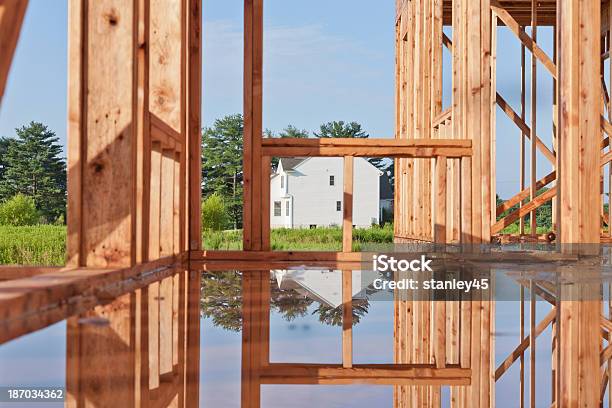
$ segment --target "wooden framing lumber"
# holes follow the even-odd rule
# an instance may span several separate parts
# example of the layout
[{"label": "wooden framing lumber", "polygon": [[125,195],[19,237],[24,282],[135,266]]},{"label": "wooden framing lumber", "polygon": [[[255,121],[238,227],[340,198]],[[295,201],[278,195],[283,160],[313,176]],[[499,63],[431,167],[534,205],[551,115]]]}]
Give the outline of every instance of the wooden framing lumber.
[{"label": "wooden framing lumber", "polygon": [[404,365],[400,364],[381,365],[354,365],[350,368],[344,368],[340,365],[310,364],[288,364],[274,363],[260,370],[262,384],[322,384],[337,385],[358,383],[363,384],[390,385],[469,385],[471,370],[467,369],[450,367],[439,369],[434,366],[425,364]]},{"label": "wooden framing lumber", "polygon": [[261,156],[268,156],[272,157],[277,156],[274,152],[262,152],[262,103],[263,38],[263,0],[244,0],[244,124],[243,169],[244,173],[243,188],[244,199],[243,222],[243,249],[248,250],[261,250],[261,211],[259,198],[261,191]]},{"label": "wooden framing lumber", "polygon": [[353,365],[353,334],[352,330],[353,322],[353,312],[352,291],[353,283],[352,278],[353,270],[342,270],[342,306],[343,310],[342,323],[342,356],[343,368],[351,368]]},{"label": "wooden framing lumber", "polygon": [[509,214],[495,223],[491,228],[493,234],[497,233],[513,223],[520,218],[535,210],[552,199],[557,193],[557,187],[554,186],[520,208]]},{"label": "wooden framing lumber", "polygon": [[305,156],[334,157],[350,156],[357,157],[401,157],[430,158],[441,156],[458,158],[471,155],[471,141],[467,140],[438,139],[416,140],[378,139],[264,139],[262,143],[264,156],[301,157]]},{"label": "wooden framing lumber", "polygon": [[354,169],[354,160],[352,156],[344,157],[343,186],[343,200],[342,204],[343,216],[343,234],[342,247],[343,252],[352,252],[352,246],[353,238],[352,240],[353,228],[353,199]]},{"label": "wooden framing lumber", "polygon": [[[600,203],[599,179],[600,173],[600,144],[601,132],[600,109],[595,109],[601,102],[600,69],[600,31],[601,27],[600,2],[595,0],[578,1],[572,0],[558,3],[558,31],[559,63],[558,166],[560,215],[559,236],[562,251],[589,253],[587,247],[572,244],[597,244],[600,240],[600,220],[599,213]],[[599,286],[582,284],[569,287],[562,286],[560,292],[559,331],[559,382],[557,406],[597,406],[599,402],[600,384],[599,367],[599,355],[601,344],[599,337],[591,335],[600,331],[601,302],[589,300],[589,294],[599,290]],[[598,135],[595,144],[592,135]],[[592,214],[584,209],[593,209]]]},{"label": "wooden framing lumber", "polygon": [[[529,189],[525,189],[520,192],[511,198],[505,201],[496,208],[496,215],[499,216],[506,211],[510,210],[513,206],[520,203],[529,196]],[[557,172],[553,171],[541,179],[536,182],[536,190],[539,190],[555,180],[556,180],[556,173]]]},{"label": "wooden framing lumber", "polygon": [[537,44],[532,38],[528,36],[515,19],[495,0],[491,0],[491,8],[500,19],[532,53],[544,66],[551,74],[555,79],[557,76],[557,70],[555,64],[541,48]]},{"label": "wooden framing lumber", "polygon": [[78,268],[36,275],[29,278],[0,282],[0,314],[1,318],[0,344],[24,334],[43,328],[49,325],[88,310],[97,305],[110,303],[117,297],[172,273],[188,257],[184,255],[165,258],[134,267],[115,269],[89,269]]},{"label": "wooden framing lumber", "polygon": [[14,54],[20,34],[23,21],[28,5],[28,0],[1,0],[0,3],[0,92],[0,104],[4,93],[8,77]]},{"label": "wooden framing lumber", "polygon": [[[520,343],[513,351],[498,367],[495,372],[495,381],[498,381],[503,375],[512,365],[529,347],[532,335],[529,335],[520,342]],[[556,310],[554,307],[537,325],[533,333],[536,339],[550,324],[554,322],[556,315]]]},{"label": "wooden framing lumber", "polygon": [[[497,95],[497,103],[505,114],[515,123],[526,137],[531,139],[531,129],[524,121],[512,108],[498,92]],[[555,163],[556,159],[555,155],[536,134],[535,136],[536,146],[542,153],[551,163]]]}]

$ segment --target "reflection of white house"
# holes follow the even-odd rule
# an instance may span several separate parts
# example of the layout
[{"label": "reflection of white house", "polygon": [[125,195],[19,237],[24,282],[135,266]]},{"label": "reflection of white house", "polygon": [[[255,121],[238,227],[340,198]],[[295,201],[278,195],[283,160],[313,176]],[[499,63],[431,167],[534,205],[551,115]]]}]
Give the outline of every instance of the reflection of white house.
[{"label": "reflection of white house", "polygon": [[[313,157],[311,158],[281,158],[275,173],[271,177],[270,185],[271,199],[270,209],[271,213],[271,227],[276,228],[296,228],[341,225],[343,217],[343,158],[329,157]],[[353,224],[358,227],[367,227],[380,222],[380,181],[382,172],[363,158],[355,158],[354,164],[353,211]]]},{"label": "reflection of white house", "polygon": [[[278,285],[279,289],[286,290],[292,289],[301,294],[322,304],[326,304],[331,307],[336,308],[342,305],[342,271],[336,270],[274,270],[273,273]],[[365,298],[365,294],[360,294],[362,287],[361,271],[353,271],[352,280],[352,299]]]}]

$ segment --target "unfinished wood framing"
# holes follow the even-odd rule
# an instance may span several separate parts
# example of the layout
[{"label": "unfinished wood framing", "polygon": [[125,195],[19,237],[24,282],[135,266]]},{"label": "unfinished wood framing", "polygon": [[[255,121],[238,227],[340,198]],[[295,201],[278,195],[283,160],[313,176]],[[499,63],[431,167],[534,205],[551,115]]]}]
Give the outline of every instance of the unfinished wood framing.
[{"label": "unfinished wood framing", "polygon": [[[394,232],[396,241],[470,245],[474,252],[436,257],[458,261],[501,263],[578,261],[591,253],[584,245],[611,241],[610,210],[605,210],[604,172],[612,174],[611,122],[612,104],[603,73],[610,62],[610,22],[612,7],[598,0],[396,0],[396,124],[394,139],[262,139],[263,0],[244,0],[244,251],[203,251],[201,233],[201,170],[202,0],[69,0],[68,164],[67,268],[0,268],[0,344],[68,317],[67,406],[80,406],[91,398],[103,405],[146,405],[151,401],[196,406],[199,340],[198,275],[185,270],[243,269],[243,302],[242,407],[259,407],[261,384],[393,384],[395,407],[440,406],[442,385],[451,386],[452,407],[493,407],[496,381],[517,361],[520,366],[520,406],[536,404],[536,339],[550,325],[553,329],[553,406],[598,406],[611,382],[611,346],[603,347],[599,333],[609,341],[612,325],[601,314],[601,301],[580,299],[601,289],[587,284],[560,289],[526,278],[531,300],[529,311],[525,306],[526,290],[521,286],[520,343],[499,367],[494,367],[493,321],[495,304],[490,291],[458,299],[434,299],[426,292],[395,300],[394,365],[359,365],[353,361],[352,302],[352,270],[363,266],[363,254],[352,252],[353,165],[355,157],[387,157],[395,160]],[[343,263],[342,365],[277,364],[269,362],[269,268]],[[343,243],[341,252],[271,252],[269,184],[271,157],[342,157],[344,161]],[[530,215],[531,241],[538,241],[536,211],[551,200],[555,214],[548,239],[557,240],[560,252],[539,255],[478,253],[480,246],[500,237],[512,223],[520,223],[516,240],[525,240],[524,216]],[[507,135],[496,134],[497,107],[518,127],[518,192],[498,205],[496,198],[496,142]],[[521,48],[521,106],[516,108],[496,90],[496,56],[498,24],[510,29]],[[4,90],[28,1],[0,0],[0,98]],[[554,81],[552,144],[538,134],[538,63]],[[452,93],[443,96],[443,46],[451,52]],[[552,58],[538,43],[540,26],[553,26],[555,35]],[[111,381],[108,362],[98,355],[109,356],[130,385],[119,392]],[[545,318],[537,322],[533,300],[538,296],[554,305]],[[101,328],[82,325],[84,319],[109,318],[114,324]],[[529,101],[526,82],[528,68],[531,76]],[[540,166],[550,166],[539,180]],[[95,388],[82,379],[100,381]],[[527,351],[531,369],[525,373]]]}]

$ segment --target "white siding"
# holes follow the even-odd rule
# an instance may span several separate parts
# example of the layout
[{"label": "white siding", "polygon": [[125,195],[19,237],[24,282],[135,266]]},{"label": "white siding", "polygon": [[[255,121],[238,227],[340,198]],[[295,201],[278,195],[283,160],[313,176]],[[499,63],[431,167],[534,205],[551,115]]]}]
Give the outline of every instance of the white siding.
[{"label": "white siding", "polygon": [[[283,227],[292,228],[307,228],[311,225],[324,226],[341,225],[343,210],[343,158],[310,158],[301,163],[292,171],[286,174],[284,192],[280,187],[280,174],[271,179],[271,224],[273,228]],[[353,224],[360,227],[367,227],[379,221],[379,192],[380,172],[366,160],[362,158],[356,158],[354,171]],[[274,201],[281,201],[282,213],[281,217],[274,216]],[[285,204],[288,199],[290,203],[290,216],[285,215]],[[330,187],[330,176],[334,176],[334,185]],[[337,201],[341,202],[341,210],[337,212]],[[283,172],[282,167],[278,170]]]}]

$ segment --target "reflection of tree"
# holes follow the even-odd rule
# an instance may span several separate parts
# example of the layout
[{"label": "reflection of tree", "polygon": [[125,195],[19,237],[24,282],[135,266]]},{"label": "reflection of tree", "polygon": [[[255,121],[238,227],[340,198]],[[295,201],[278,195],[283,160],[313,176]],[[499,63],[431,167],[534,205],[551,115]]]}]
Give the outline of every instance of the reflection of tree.
[{"label": "reflection of tree", "polygon": [[297,293],[292,290],[280,290],[276,284],[272,283],[271,290],[271,308],[275,310],[282,315],[285,320],[291,321],[298,317],[306,316],[308,307],[314,302],[307,297]]},{"label": "reflection of tree", "polygon": [[[202,315],[213,320],[214,325],[232,331],[240,331],[242,324],[242,287],[241,283],[242,273],[237,271],[227,271],[225,272],[203,272],[201,282],[201,298],[200,302]],[[293,290],[280,290],[274,280],[270,280],[270,288],[271,294],[270,307],[288,321],[307,315],[309,307],[315,302],[311,299]],[[334,308],[321,303],[312,313],[319,313],[319,321],[329,325],[342,326],[342,307]],[[369,303],[366,299],[353,300],[353,324],[357,324],[362,316],[367,315]]]},{"label": "reflection of tree", "polygon": [[239,331],[242,325],[241,306],[242,306],[241,277],[240,273],[232,271],[225,272],[203,272],[201,280],[201,296],[200,301],[202,314],[206,317],[212,318],[214,325],[233,331]]},{"label": "reflection of tree", "polygon": [[[319,314],[319,321],[326,324],[334,326],[342,326],[342,322],[343,310],[342,306],[334,308],[326,304],[321,304],[313,311],[313,315],[317,313]],[[358,324],[361,318],[368,313],[369,303],[367,299],[353,299],[352,304],[353,325]]]}]

